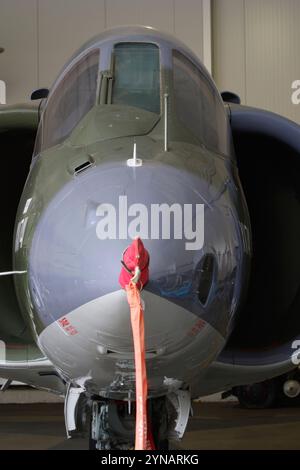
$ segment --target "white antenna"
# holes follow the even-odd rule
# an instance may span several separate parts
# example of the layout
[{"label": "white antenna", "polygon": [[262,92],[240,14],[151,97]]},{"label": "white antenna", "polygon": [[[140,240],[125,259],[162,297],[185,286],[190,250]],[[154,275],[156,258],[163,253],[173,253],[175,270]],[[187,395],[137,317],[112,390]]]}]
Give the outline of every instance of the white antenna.
[{"label": "white antenna", "polygon": [[133,156],[132,158],[127,160],[127,165],[131,167],[137,167],[142,166],[142,160],[138,158],[137,157],[137,146],[135,141],[134,140],[133,151]]},{"label": "white antenna", "polygon": [[11,271],[7,272],[0,272],[0,276],[4,276],[15,275],[24,274],[28,272],[26,271]]},{"label": "white antenna", "polygon": [[6,85],[4,81],[0,80],[0,104],[6,104]]},{"label": "white antenna", "polygon": [[[0,80],[0,104],[6,104],[6,85],[4,81],[2,80]],[[0,54],[4,52],[4,48],[2,47],[0,47]]]},{"label": "white antenna", "polygon": [[169,96],[168,94],[164,94],[164,151],[167,152],[168,152],[168,104]]}]

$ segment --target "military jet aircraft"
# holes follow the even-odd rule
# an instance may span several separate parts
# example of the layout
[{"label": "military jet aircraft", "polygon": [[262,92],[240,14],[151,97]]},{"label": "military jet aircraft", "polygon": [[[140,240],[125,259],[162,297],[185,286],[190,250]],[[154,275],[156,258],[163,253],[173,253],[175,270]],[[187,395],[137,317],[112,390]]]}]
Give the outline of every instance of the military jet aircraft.
[{"label": "military jet aircraft", "polygon": [[144,312],[149,417],[156,449],[168,448],[169,439],[180,439],[185,431],[194,398],[245,384],[262,381],[294,369],[299,360],[300,306],[300,187],[300,126],[273,113],[240,105],[237,95],[227,92],[221,96],[208,72],[193,53],[176,39],[149,27],[125,27],[107,31],[86,43],[68,62],[51,88],[36,90],[31,99],[40,100],[39,105],[0,106],[0,132],[2,179],[0,187],[2,206],[0,301],[0,376],[7,378],[3,391],[15,379],[65,396],[65,419],[68,437],[74,437],[85,429],[89,430],[91,448],[104,449],[133,448],[135,428],[135,364],[129,305],[119,277],[127,248],[138,236],[149,256],[149,275],[140,293]]}]

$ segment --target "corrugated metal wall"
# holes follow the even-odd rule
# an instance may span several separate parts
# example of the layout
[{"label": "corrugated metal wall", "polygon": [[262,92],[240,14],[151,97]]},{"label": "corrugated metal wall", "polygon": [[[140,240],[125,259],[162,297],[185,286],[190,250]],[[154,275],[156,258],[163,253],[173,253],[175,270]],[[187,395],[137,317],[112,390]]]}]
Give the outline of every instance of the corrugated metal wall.
[{"label": "corrugated metal wall", "polygon": [[33,89],[42,86],[49,86],[66,60],[82,43],[94,35],[109,27],[127,24],[146,24],[174,34],[189,45],[201,58],[203,54],[202,0],[22,0],[0,0],[0,46],[5,47],[5,51],[0,57],[0,78],[7,83],[7,103],[25,101]]},{"label": "corrugated metal wall", "polygon": [[243,103],[253,106],[261,107],[281,114],[300,123],[300,105],[293,104],[291,98],[292,92],[291,85],[293,81],[300,80],[300,0],[213,0],[212,5],[213,29],[213,74],[219,88],[237,92],[241,97]]}]

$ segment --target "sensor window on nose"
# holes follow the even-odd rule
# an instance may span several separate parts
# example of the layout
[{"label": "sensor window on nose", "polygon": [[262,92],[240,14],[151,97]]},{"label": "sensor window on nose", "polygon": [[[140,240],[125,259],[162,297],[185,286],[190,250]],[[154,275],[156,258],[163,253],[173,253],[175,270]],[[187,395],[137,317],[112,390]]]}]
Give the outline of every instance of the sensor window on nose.
[{"label": "sensor window on nose", "polygon": [[198,298],[202,305],[206,304],[210,293],[213,281],[214,271],[215,260],[213,255],[207,253],[201,260],[199,265],[197,269],[198,273],[197,277],[198,281]]}]

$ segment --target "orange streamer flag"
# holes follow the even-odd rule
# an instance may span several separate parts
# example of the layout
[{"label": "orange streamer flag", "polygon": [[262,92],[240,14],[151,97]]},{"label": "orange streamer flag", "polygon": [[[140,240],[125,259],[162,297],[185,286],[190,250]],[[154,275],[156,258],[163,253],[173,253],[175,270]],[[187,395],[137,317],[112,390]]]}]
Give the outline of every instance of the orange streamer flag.
[{"label": "orange streamer flag", "polygon": [[141,303],[140,294],[136,284],[131,282],[126,288],[128,301],[130,307],[131,319],[131,323],[133,335],[135,364],[136,384],[136,423],[135,446],[135,450],[145,450],[148,448],[147,441],[148,432],[147,427],[147,398],[148,388],[146,371],[145,352],[144,327],[144,313]]},{"label": "orange streamer flag", "polygon": [[119,281],[122,287],[126,289],[128,302],[129,303],[134,346],[135,369],[136,383],[136,421],[135,444],[135,450],[149,450],[154,449],[153,437],[148,425],[147,414],[147,402],[148,388],[146,368],[145,347],[144,318],[144,313],[141,301],[140,291],[147,282],[149,274],[148,270],[149,260],[149,255],[141,240],[138,237],[124,252],[122,263],[123,267],[120,274]]}]

